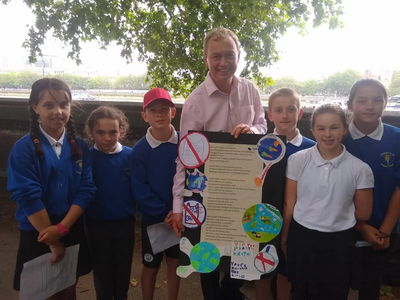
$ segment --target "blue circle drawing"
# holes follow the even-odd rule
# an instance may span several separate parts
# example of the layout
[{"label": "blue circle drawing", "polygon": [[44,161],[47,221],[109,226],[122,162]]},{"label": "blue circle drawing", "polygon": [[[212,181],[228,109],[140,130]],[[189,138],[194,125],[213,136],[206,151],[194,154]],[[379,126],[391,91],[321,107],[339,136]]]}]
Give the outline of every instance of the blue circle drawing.
[{"label": "blue circle drawing", "polygon": [[202,173],[196,170],[192,173],[189,173],[189,174],[186,180],[186,184],[189,190],[190,190],[193,192],[198,193],[202,191],[206,188],[207,181],[207,177]]},{"label": "blue circle drawing", "polygon": [[219,264],[220,260],[220,253],[217,247],[213,244],[209,242],[200,242],[193,247],[190,254],[190,258],[191,264],[195,270],[201,273],[209,273],[215,270]]},{"label": "blue circle drawing", "polygon": [[267,137],[259,141],[258,148],[258,153],[259,155],[263,160],[272,161],[276,160],[281,156],[282,152],[282,146],[280,142],[275,138],[271,137]]},{"label": "blue circle drawing", "polygon": [[246,210],[242,218],[242,223],[244,230],[249,237],[253,240],[259,242],[268,242],[272,240],[280,233],[282,226],[282,222],[283,222],[281,213],[274,207],[268,204],[262,203],[261,204],[257,204],[250,207]]}]

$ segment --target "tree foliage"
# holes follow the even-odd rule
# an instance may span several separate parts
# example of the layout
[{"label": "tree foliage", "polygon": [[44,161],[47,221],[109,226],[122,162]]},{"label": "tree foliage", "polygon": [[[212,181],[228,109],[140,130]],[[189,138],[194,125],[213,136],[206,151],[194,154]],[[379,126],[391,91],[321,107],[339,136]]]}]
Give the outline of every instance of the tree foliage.
[{"label": "tree foliage", "polygon": [[392,80],[390,85],[388,89],[388,95],[391,96],[397,95],[400,94],[400,70],[397,70],[393,72]]},{"label": "tree foliage", "polygon": [[358,80],[362,78],[362,74],[357,71],[349,69],[342,72],[338,72],[333,74],[324,80],[323,84],[325,92],[331,94],[335,94],[339,96],[343,96],[348,94],[352,85]]},{"label": "tree foliage", "polygon": [[299,93],[305,95],[314,95],[324,92],[323,85],[320,81],[312,79],[313,80],[310,80],[304,81],[299,84]]},{"label": "tree foliage", "polygon": [[28,71],[23,71],[18,73],[16,72],[12,72],[0,74],[0,87],[7,88],[9,88],[30,89],[33,83],[41,77],[40,75],[34,72]]},{"label": "tree foliage", "polygon": [[[80,63],[81,43],[87,41],[98,41],[100,48],[106,48],[112,40],[122,47],[121,56],[131,62],[134,48],[138,50],[140,60],[146,62],[148,67],[148,76],[152,78],[152,85],[166,88],[177,94],[187,95],[191,90],[204,80],[207,70],[202,60],[203,39],[207,32],[216,27],[226,27],[237,33],[245,54],[246,64],[241,76],[255,79],[259,85],[264,86],[271,80],[261,73],[260,68],[265,67],[278,60],[278,56],[274,42],[291,27],[296,27],[305,32],[305,24],[312,18],[314,27],[327,22],[332,29],[340,25],[339,17],[342,13],[341,0],[212,0],[161,0],[138,0],[134,1],[118,0],[77,1],[73,0],[60,1],[50,0],[24,0],[36,16],[36,24],[30,28],[24,46],[30,49],[30,60],[35,62],[37,55],[41,55],[41,48],[48,32],[52,32],[53,36],[65,42],[70,51],[68,56]],[[1,0],[5,4],[11,0]]]},{"label": "tree foliage", "polygon": [[[114,79],[104,76],[87,77],[83,76],[64,73],[65,74],[58,74],[54,75],[46,74],[46,76],[55,77],[60,79],[67,83],[69,87],[73,90],[98,89],[133,90],[149,90],[149,84],[146,80],[146,76],[145,74],[133,76],[120,76]],[[38,79],[42,78],[42,74],[30,71],[24,71],[20,72],[12,72],[0,74],[0,88],[25,89],[30,89],[33,83]]]},{"label": "tree foliage", "polygon": [[[311,96],[319,94],[342,96],[344,96],[348,94],[353,83],[362,77],[361,73],[351,69],[349,69],[342,72],[338,72],[333,74],[326,78],[322,81],[314,80],[314,79],[303,81],[298,81],[293,77],[284,77],[276,79],[275,78],[272,86],[268,86],[265,90],[266,93],[270,93],[279,88],[287,87],[296,90],[299,94],[304,95]],[[400,86],[400,70],[399,72],[399,88]]]},{"label": "tree foliage", "polygon": [[293,90],[298,90],[299,84],[294,77],[289,76],[285,77],[279,78],[273,81],[272,89],[274,90],[285,87],[288,88],[295,89]]},{"label": "tree foliage", "polygon": [[142,75],[137,75],[135,76],[131,75],[125,76],[121,76],[117,77],[114,83],[114,88],[117,89],[141,90],[148,90],[150,87],[150,83],[148,79],[146,82],[146,75],[144,74]]}]

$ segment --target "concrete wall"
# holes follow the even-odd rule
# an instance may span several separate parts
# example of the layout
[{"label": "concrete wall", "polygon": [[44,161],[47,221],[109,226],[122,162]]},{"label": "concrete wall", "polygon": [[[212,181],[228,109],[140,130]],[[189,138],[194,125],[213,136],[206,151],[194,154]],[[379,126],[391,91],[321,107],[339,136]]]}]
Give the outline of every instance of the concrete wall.
[{"label": "concrete wall", "polygon": [[[6,171],[7,159],[14,143],[21,137],[29,132],[29,116],[27,103],[27,99],[15,98],[0,98],[0,177],[6,177]],[[78,132],[78,136],[83,137],[83,131],[85,122],[90,112],[101,105],[113,105],[124,111],[130,122],[131,130],[124,144],[132,146],[139,138],[145,135],[148,126],[141,117],[142,103],[138,102],[95,101],[75,101],[75,106],[72,110]],[[310,129],[309,119],[312,109],[305,111],[303,118],[299,121],[298,126],[304,136],[313,138]],[[400,127],[400,112],[385,112],[383,119],[384,122]],[[182,105],[178,103],[177,108],[177,114],[172,124],[178,129],[179,127],[180,114]],[[269,133],[275,128],[272,123],[268,122]]]}]

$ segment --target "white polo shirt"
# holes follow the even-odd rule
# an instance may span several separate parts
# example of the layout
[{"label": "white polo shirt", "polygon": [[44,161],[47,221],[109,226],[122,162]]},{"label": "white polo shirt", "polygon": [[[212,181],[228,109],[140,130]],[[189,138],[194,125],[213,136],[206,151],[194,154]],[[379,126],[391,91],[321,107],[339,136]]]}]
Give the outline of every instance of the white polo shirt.
[{"label": "white polo shirt", "polygon": [[341,154],[337,157],[329,161],[324,160],[321,156],[316,145],[312,147],[298,152],[289,157],[287,166],[286,177],[297,182],[297,201],[294,208],[294,213],[293,217],[295,221],[307,228],[324,232],[336,232],[346,230],[352,227],[356,224],[355,215],[354,196],[357,189],[365,189],[374,187],[374,181],[372,171],[368,165],[349,153],[344,146]]},{"label": "white polo shirt", "polygon": [[61,152],[62,150],[63,142],[65,134],[65,128],[59,140],[58,141],[56,140],[44,131],[41,125],[39,125],[40,130],[47,139],[55,152],[58,159],[60,159]]}]

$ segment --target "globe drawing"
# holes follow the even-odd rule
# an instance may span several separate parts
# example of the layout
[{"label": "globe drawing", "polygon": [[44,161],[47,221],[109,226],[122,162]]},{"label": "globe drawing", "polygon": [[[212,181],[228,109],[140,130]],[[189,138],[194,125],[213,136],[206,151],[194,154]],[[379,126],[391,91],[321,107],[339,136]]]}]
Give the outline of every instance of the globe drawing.
[{"label": "globe drawing", "polygon": [[201,273],[207,273],[211,272],[215,270],[219,264],[220,260],[220,253],[218,249],[214,244],[207,242],[200,242],[193,247],[190,254],[190,258],[191,264],[195,270]]},{"label": "globe drawing", "polygon": [[207,181],[207,177],[201,173],[199,172],[194,172],[189,174],[186,180],[186,184],[189,190],[193,191],[198,193],[202,191],[206,188]]},{"label": "globe drawing", "polygon": [[271,161],[277,160],[280,156],[282,152],[282,147],[280,143],[276,138],[271,137],[263,139],[259,142],[258,147],[258,153],[260,157],[264,160]]},{"label": "globe drawing", "polygon": [[244,230],[249,237],[253,240],[259,242],[268,242],[272,240],[279,234],[282,227],[282,222],[283,222],[281,213],[274,207],[268,204],[262,203],[251,206],[251,207],[246,210],[242,218],[242,223]]}]

